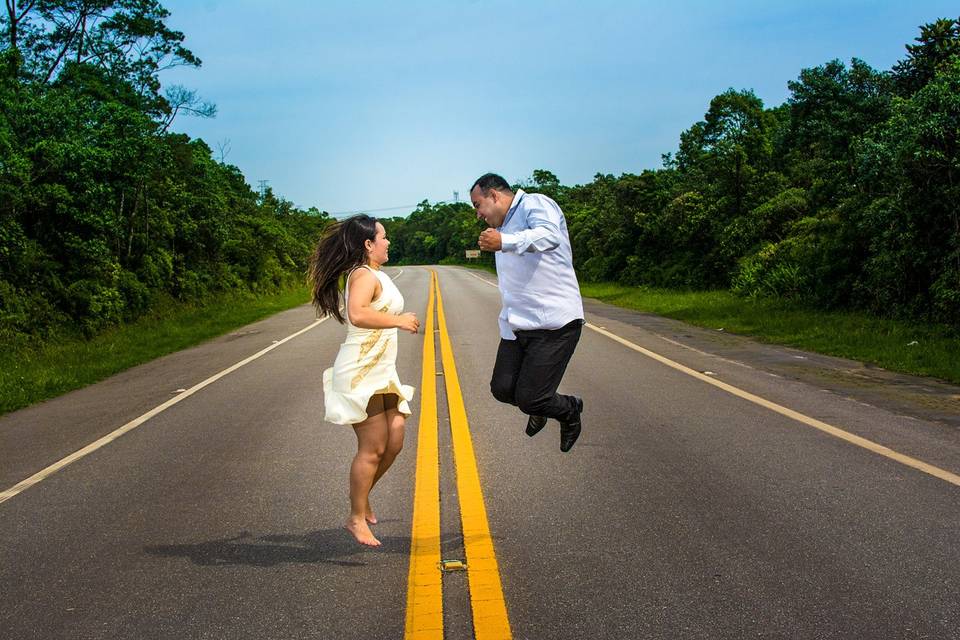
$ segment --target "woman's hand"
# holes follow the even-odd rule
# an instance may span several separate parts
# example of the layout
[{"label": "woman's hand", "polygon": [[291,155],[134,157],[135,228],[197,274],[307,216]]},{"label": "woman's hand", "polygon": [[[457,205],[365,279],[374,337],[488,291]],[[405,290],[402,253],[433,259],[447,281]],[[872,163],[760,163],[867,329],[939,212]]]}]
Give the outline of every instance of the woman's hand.
[{"label": "woman's hand", "polygon": [[407,331],[414,334],[417,333],[420,323],[416,316],[416,314],[411,312],[406,312],[397,316],[398,320],[398,324],[397,328]]}]

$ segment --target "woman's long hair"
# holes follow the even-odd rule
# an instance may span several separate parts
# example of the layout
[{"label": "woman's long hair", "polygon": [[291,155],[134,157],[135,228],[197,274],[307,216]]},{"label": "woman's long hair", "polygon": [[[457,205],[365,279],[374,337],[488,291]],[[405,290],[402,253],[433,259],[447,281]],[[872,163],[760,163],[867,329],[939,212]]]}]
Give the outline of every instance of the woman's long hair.
[{"label": "woman's long hair", "polygon": [[366,263],[367,257],[365,240],[376,240],[376,219],[364,214],[359,214],[332,224],[325,231],[318,243],[311,257],[308,275],[312,288],[312,302],[320,318],[331,314],[341,324],[345,322],[344,317],[340,310],[339,281],[342,275]]}]

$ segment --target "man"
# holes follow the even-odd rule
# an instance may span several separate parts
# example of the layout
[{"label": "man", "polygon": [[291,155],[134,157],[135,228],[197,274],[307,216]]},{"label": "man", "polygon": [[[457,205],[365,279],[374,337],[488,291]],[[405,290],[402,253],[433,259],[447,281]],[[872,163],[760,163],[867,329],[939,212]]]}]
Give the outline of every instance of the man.
[{"label": "man", "polygon": [[579,287],[572,263],[572,253],[565,218],[557,203],[544,195],[513,191],[500,175],[484,174],[474,184],[469,194],[478,216],[491,227],[483,231],[478,240],[479,249],[496,252],[496,265],[502,301],[499,323],[501,339],[491,381],[491,392],[499,401],[515,405],[528,415],[526,434],[532,436],[539,432],[550,417],[559,420],[561,429],[560,451],[568,452],[580,435],[583,404],[581,397],[557,394],[558,386],[579,340],[584,319]]}]

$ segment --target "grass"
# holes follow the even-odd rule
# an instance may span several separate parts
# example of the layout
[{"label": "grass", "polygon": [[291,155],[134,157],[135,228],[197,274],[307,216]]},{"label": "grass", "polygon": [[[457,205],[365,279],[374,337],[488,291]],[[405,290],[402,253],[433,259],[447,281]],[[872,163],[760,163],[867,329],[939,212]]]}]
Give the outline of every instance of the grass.
[{"label": "grass", "polygon": [[202,306],[170,303],[159,307],[149,315],[134,322],[108,330],[90,339],[74,336],[64,336],[33,344],[0,344],[0,415],[98,381],[133,366],[197,344],[278,312],[306,303],[310,295],[307,287],[297,287],[274,295],[226,294],[211,297]]},{"label": "grass", "polygon": [[[581,283],[582,295],[615,305],[677,319],[698,326],[750,336],[762,341],[871,363],[890,370],[938,378],[960,384],[960,337],[955,329],[942,325],[879,318],[860,312],[836,312],[805,309],[781,300],[740,298],[726,291],[691,292],[631,287],[609,283]],[[164,305],[149,316],[88,339],[69,335],[35,344],[0,344],[0,415],[98,381],[130,367],[194,345],[273,314],[308,302],[310,292],[303,287],[265,296],[226,294],[209,299],[203,306],[176,304]],[[493,271],[492,266],[474,263],[465,266]]]},{"label": "grass", "polygon": [[739,297],[727,291],[697,291],[689,292],[631,287],[609,283],[581,283],[582,295],[608,303],[676,319],[695,325],[753,337],[764,342],[786,345],[814,352],[853,359],[874,364],[889,370],[938,378],[960,384],[960,338],[956,329],[944,325],[880,318],[861,312],[805,309],[783,300],[769,299],[752,300]]}]

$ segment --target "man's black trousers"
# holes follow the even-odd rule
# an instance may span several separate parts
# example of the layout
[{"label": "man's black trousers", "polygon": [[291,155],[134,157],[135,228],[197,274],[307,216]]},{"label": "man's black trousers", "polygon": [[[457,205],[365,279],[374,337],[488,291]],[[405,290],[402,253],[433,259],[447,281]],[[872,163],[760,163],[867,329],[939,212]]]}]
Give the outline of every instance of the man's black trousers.
[{"label": "man's black trousers", "polygon": [[516,340],[501,339],[491,381],[491,390],[496,400],[517,406],[526,414],[549,417],[562,421],[571,421],[577,416],[574,396],[557,394],[557,389],[580,338],[583,320],[578,319],[558,329],[515,331]]}]

